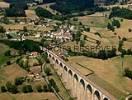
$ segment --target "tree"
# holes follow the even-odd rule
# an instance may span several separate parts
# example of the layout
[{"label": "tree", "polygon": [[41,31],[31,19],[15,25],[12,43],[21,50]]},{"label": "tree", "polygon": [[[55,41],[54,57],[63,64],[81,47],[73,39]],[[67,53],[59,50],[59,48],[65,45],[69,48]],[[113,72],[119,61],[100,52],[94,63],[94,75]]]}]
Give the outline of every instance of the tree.
[{"label": "tree", "polygon": [[10,22],[8,18],[7,17],[3,17],[2,19],[1,17],[1,22],[3,22],[5,24],[9,24]]},{"label": "tree", "polygon": [[42,86],[40,85],[39,84],[36,88],[38,92],[43,92]]},{"label": "tree", "polygon": [[119,20],[117,20],[113,19],[112,24],[112,25],[118,27],[116,28],[120,28],[120,24]]},{"label": "tree", "polygon": [[22,84],[25,80],[25,78],[23,77],[17,77],[15,80],[15,85],[22,85]]},{"label": "tree", "polygon": [[122,60],[121,64],[122,63],[121,67],[122,71],[122,75],[124,75],[124,61],[123,63],[124,57],[124,53],[122,49],[121,56],[121,62]]},{"label": "tree", "polygon": [[73,21],[78,21],[78,18],[74,17],[76,18],[73,18]]},{"label": "tree", "polygon": [[130,32],[132,32],[132,29],[130,28],[127,30]]},{"label": "tree", "polygon": [[125,72],[124,75],[125,76],[131,79],[132,79],[132,71],[128,68],[126,68],[124,72]]},{"label": "tree", "polygon": [[115,30],[113,26],[114,25],[112,25],[109,23],[108,22],[107,29],[114,31]]},{"label": "tree", "polygon": [[47,76],[51,75],[51,71],[50,68],[46,67],[45,70],[44,70]]},{"label": "tree", "polygon": [[90,32],[90,27],[86,28],[84,28],[85,31]]},{"label": "tree", "polygon": [[41,17],[52,18],[53,16],[53,14],[47,10],[43,8],[39,7],[38,6],[35,10],[35,11],[37,15],[37,16]]},{"label": "tree", "polygon": [[22,89],[24,93],[28,93],[33,92],[32,86],[30,85],[26,85],[22,87],[24,88]]},{"label": "tree", "polygon": [[6,83],[6,87],[8,91],[9,92],[10,92],[14,94],[18,93],[17,87],[10,82],[8,82]]},{"label": "tree", "polygon": [[53,79],[51,79],[50,78],[49,83],[56,91],[57,92],[59,92],[59,88],[58,87]]},{"label": "tree", "polygon": [[0,26],[0,33],[5,33],[6,31],[4,27],[2,26]]},{"label": "tree", "polygon": [[7,61],[6,63],[7,65],[11,65],[11,61]]},{"label": "tree", "polygon": [[48,55],[45,51],[42,55],[42,56],[46,62],[47,58],[48,60]]},{"label": "tree", "polygon": [[43,89],[44,92],[48,92],[49,90],[47,85],[45,85],[44,84]]},{"label": "tree", "polygon": [[80,41],[81,33],[80,31],[77,31],[75,35],[75,41],[78,43]]},{"label": "tree", "polygon": [[11,51],[9,50],[7,50],[4,55],[7,56],[11,56]]},{"label": "tree", "polygon": [[119,41],[118,51],[121,51],[123,46],[124,41],[122,40]]},{"label": "tree", "polygon": [[7,92],[7,90],[5,86],[1,86],[1,92]]},{"label": "tree", "polygon": [[27,32],[28,30],[26,26],[24,26],[23,29],[24,32]]},{"label": "tree", "polygon": [[49,46],[49,42],[44,38],[42,38],[41,41],[42,46],[47,48]]}]

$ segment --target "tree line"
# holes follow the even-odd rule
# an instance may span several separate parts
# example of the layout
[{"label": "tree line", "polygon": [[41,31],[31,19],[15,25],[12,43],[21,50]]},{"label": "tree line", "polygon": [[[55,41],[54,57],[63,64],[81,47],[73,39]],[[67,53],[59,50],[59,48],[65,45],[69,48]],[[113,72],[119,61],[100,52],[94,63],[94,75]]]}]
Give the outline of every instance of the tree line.
[{"label": "tree line", "polygon": [[35,92],[35,90],[38,92],[53,92],[52,87],[51,89],[52,85],[56,90],[58,92],[59,92],[59,88],[57,87],[56,82],[52,79],[49,80],[49,84],[45,85],[47,84],[42,85],[38,85],[35,87],[34,87],[30,84],[25,84],[26,80],[26,78],[24,77],[17,77],[14,81],[14,83],[13,83],[9,81],[8,80],[4,86],[3,84],[0,88],[2,93],[3,92],[4,93],[5,92],[9,92],[13,94],[22,93],[20,92],[26,93],[30,93]]},{"label": "tree line", "polygon": [[116,55],[116,49],[114,48],[111,50],[100,50],[97,52],[89,51],[85,51],[79,52],[73,51],[70,49],[68,50],[68,54],[71,56],[82,56],[83,54],[83,56],[96,58],[105,60],[109,58],[115,57]]},{"label": "tree line", "polygon": [[39,45],[40,47],[40,43],[38,42],[36,42],[32,40],[16,41],[6,40],[0,40],[0,42],[4,44],[10,46],[8,47],[12,48],[22,51],[24,53],[28,51],[29,52],[35,51],[40,52],[41,52]]}]

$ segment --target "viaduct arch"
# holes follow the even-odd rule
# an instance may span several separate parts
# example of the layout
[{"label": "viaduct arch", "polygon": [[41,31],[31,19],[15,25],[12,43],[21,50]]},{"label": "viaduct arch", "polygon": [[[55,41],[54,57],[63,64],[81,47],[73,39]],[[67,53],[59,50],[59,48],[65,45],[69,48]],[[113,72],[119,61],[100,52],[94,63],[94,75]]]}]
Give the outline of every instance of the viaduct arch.
[{"label": "viaduct arch", "polygon": [[[49,59],[53,60],[56,64],[60,66],[58,69],[59,69],[59,73],[63,74],[62,75],[62,79],[63,79],[65,83],[69,85],[69,88],[72,92],[73,96],[77,98],[77,100],[117,100],[111,95],[110,95],[107,91],[99,89],[99,87],[96,87],[95,84],[93,84],[90,80],[86,80],[85,77],[84,77],[78,72],[70,66],[66,65],[64,61],[55,54],[52,52],[46,49],[42,50],[45,51],[46,51],[48,55]],[[106,96],[106,92],[107,92],[107,94]]]}]

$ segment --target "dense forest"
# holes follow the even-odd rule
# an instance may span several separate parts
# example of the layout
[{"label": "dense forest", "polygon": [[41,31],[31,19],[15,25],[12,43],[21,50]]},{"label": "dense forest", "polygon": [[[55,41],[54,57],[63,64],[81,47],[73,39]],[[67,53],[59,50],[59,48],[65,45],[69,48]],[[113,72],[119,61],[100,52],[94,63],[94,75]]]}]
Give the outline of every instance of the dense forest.
[{"label": "dense forest", "polygon": [[39,7],[35,9],[35,11],[37,15],[37,16],[41,17],[52,18],[54,15],[50,12],[47,10],[40,7]]},{"label": "dense forest", "polygon": [[110,14],[109,18],[116,17],[124,18],[128,19],[132,19],[132,10],[131,10],[124,8],[114,7],[112,10],[111,14]]},{"label": "dense forest", "polygon": [[21,16],[25,17],[26,16],[25,11],[27,8],[28,10],[28,7],[26,3],[22,2],[18,2],[14,3],[11,3],[9,8],[7,10],[6,8],[5,15],[5,16],[12,17],[21,17]]},{"label": "dense forest", "polygon": [[93,8],[94,6],[94,0],[56,0],[56,3],[55,4],[51,6],[51,8],[56,10],[62,13],[63,14],[67,14],[77,12],[84,11],[90,8]]}]

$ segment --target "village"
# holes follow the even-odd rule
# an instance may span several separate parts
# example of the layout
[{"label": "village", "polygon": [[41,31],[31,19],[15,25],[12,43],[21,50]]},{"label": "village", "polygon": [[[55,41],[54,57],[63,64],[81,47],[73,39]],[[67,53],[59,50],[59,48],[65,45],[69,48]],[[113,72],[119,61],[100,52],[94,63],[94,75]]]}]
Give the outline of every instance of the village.
[{"label": "village", "polygon": [[[131,3],[130,1],[126,4],[105,5],[104,1],[96,1],[95,4],[105,8],[96,12],[92,12],[86,11],[79,13],[75,13],[72,15],[62,15],[58,10],[51,7],[55,3],[43,3],[43,0],[35,0],[32,2],[28,2],[26,5],[27,8],[21,11],[22,17],[18,16],[12,17],[9,12],[9,16],[5,15],[8,11],[7,9],[16,9],[11,7],[11,3],[7,2],[3,1],[0,2],[0,74],[0,97],[3,100],[59,100],[126,100],[131,100],[132,88],[132,75],[131,77],[132,69],[132,25],[132,20],[125,16],[125,18],[118,16],[114,16],[115,12],[112,10],[114,9],[118,11],[123,10],[128,12],[132,10]],[[42,10],[42,13],[37,14],[37,10]],[[12,3],[12,5],[17,7],[18,5]],[[120,5],[119,8],[116,6]]]}]

